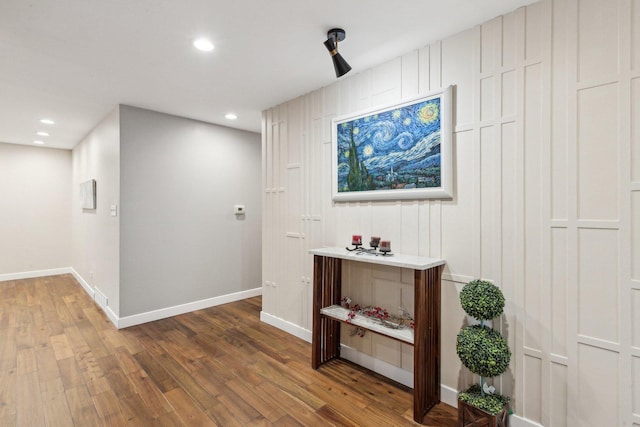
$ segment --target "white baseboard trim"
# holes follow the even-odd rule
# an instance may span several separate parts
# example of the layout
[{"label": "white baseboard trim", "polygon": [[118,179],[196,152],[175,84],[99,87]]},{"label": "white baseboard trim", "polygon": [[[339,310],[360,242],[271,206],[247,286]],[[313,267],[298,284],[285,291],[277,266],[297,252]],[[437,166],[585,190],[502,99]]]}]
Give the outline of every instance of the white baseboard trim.
[{"label": "white baseboard trim", "polygon": [[509,418],[509,425],[512,427],[544,427],[543,425],[538,423],[519,416],[512,414]]},{"label": "white baseboard trim", "polygon": [[105,309],[103,309],[103,310],[111,322],[119,329],[118,326],[118,317],[111,309],[111,308],[107,306],[105,311]]},{"label": "white baseboard trim", "polygon": [[89,285],[77,271],[71,267],[70,272],[92,299],[95,299],[95,296],[93,288]]},{"label": "white baseboard trim", "polygon": [[[116,328],[120,329],[170,317],[198,310],[262,295],[262,287],[252,289],[192,302],[179,305],[151,311],[121,318],[108,306],[105,309],[96,303],[103,311]],[[65,273],[71,273],[93,300],[95,295],[93,288],[83,279],[83,277],[72,268],[67,268]]]},{"label": "white baseboard trim", "polygon": [[242,291],[220,296],[192,302],[133,315],[119,318],[115,326],[120,329],[132,326],[162,319],[194,311],[241,300],[262,295],[262,287],[258,287],[250,290]]},{"label": "white baseboard trim", "polygon": [[[61,268],[52,269],[6,274],[0,274],[0,282],[4,281],[25,279],[59,275],[68,274],[72,274],[74,277],[92,299],[95,299],[94,291],[82,276],[72,267],[65,267]],[[112,323],[117,327],[118,319],[117,315],[107,306],[107,311],[103,310]]]},{"label": "white baseboard trim", "polygon": [[457,409],[458,397],[458,390],[441,384],[441,402],[445,403]]},{"label": "white baseboard trim", "polygon": [[5,281],[33,278],[66,274],[70,273],[72,272],[70,267],[65,267],[63,268],[58,268],[52,269],[31,271],[5,274],[0,274],[0,282]]},{"label": "white baseboard trim", "polygon": [[303,328],[295,324],[262,311],[261,310],[260,317],[261,321],[284,331],[301,339],[307,342],[311,343],[311,331]]},{"label": "white baseboard trim", "polygon": [[[72,268],[70,267],[71,273],[74,277],[80,284],[90,297],[95,301],[95,292],[93,288],[85,281],[83,277]],[[102,307],[96,302],[96,304],[106,315],[116,328],[118,328],[118,316],[112,311],[110,307],[107,306],[106,309]]]},{"label": "white baseboard trim", "polygon": [[[341,357],[346,359],[406,386],[412,388],[414,383],[413,372],[407,371],[398,367],[377,359],[369,355],[342,344],[341,347]],[[457,404],[458,390],[441,384],[440,388],[441,396],[441,402],[445,403],[457,409]]]},{"label": "white baseboard trim", "polygon": [[408,387],[413,388],[413,372],[405,370],[376,358],[370,355],[361,352],[342,343],[340,353],[341,357],[395,381]]}]

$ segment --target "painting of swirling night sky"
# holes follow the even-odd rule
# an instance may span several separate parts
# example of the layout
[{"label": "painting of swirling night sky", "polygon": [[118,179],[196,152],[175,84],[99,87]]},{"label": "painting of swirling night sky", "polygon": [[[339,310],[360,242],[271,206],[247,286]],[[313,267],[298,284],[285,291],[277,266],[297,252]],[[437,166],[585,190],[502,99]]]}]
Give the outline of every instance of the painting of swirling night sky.
[{"label": "painting of swirling night sky", "polygon": [[337,124],[337,157],[338,192],[408,189],[441,187],[441,168],[440,152],[441,130],[440,97],[362,117]]}]

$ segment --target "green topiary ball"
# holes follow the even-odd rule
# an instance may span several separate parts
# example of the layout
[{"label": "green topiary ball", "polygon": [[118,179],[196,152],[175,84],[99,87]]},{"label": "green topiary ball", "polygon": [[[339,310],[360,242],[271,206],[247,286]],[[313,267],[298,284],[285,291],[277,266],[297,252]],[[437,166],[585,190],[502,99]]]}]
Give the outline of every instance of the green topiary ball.
[{"label": "green topiary ball", "polygon": [[463,328],[457,337],[456,351],[463,364],[472,372],[483,377],[492,377],[497,376],[503,373],[507,370],[511,355],[510,350],[506,341],[499,333],[493,329],[484,326],[476,325]]},{"label": "green topiary ball", "polygon": [[467,403],[473,406],[491,414],[496,415],[504,409],[509,402],[510,399],[497,393],[492,395],[483,394],[481,391],[481,386],[477,384],[473,384],[468,390],[459,393],[459,400]]},{"label": "green topiary ball", "polygon": [[499,288],[490,282],[479,280],[469,282],[465,285],[460,294],[460,299],[463,310],[469,315],[479,320],[490,320],[499,316],[503,313],[505,302],[504,296]]}]

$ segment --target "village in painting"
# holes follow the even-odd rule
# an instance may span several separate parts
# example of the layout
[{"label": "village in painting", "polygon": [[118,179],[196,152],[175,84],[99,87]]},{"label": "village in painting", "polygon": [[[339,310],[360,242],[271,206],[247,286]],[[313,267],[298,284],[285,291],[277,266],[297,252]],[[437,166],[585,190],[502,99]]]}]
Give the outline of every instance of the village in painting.
[{"label": "village in painting", "polygon": [[441,125],[440,103],[441,99],[437,97],[432,99],[343,122],[337,124],[337,166],[338,192],[414,189],[440,187],[441,183],[441,161],[440,157]]}]

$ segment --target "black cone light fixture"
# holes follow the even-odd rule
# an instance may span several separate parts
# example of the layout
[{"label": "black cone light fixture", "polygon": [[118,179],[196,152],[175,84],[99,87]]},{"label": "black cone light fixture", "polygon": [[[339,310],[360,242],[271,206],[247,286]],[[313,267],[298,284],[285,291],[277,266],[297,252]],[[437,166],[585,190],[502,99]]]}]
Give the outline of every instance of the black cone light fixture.
[{"label": "black cone light fixture", "polygon": [[335,69],[336,77],[340,77],[350,71],[351,67],[338,52],[338,42],[342,41],[346,38],[346,34],[344,30],[339,28],[335,28],[328,31],[327,35],[328,39],[324,43],[332,58],[333,64]]}]

